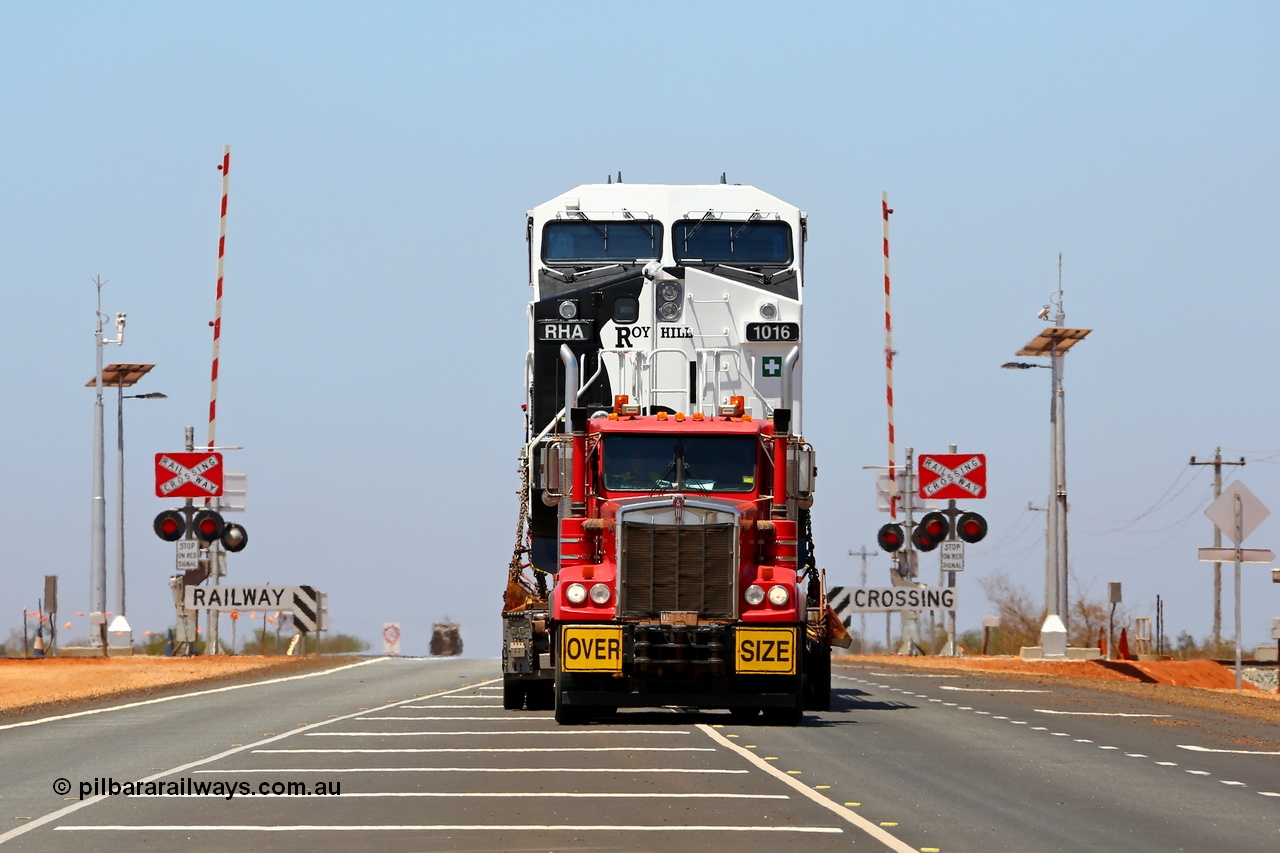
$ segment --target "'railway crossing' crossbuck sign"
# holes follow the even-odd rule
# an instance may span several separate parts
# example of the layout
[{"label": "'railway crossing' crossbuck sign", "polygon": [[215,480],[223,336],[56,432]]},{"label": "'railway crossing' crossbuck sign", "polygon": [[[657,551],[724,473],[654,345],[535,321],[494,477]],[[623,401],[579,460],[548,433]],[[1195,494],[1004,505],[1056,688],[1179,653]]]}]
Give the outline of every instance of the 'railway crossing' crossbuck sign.
[{"label": "'railway crossing' crossbuck sign", "polygon": [[155,457],[156,483],[156,496],[161,497],[176,497],[205,498],[221,496],[223,491],[223,475],[222,454],[215,452],[184,452],[180,453],[158,453]]},{"label": "'railway crossing' crossbuck sign", "polygon": [[985,454],[920,454],[918,480],[920,497],[932,499],[978,499],[987,498]]}]

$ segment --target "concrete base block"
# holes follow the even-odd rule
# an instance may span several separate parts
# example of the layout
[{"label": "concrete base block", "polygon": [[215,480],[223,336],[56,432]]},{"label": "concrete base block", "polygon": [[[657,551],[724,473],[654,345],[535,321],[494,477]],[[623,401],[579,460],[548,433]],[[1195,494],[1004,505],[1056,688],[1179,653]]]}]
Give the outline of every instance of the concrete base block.
[{"label": "concrete base block", "polygon": [[1102,654],[1099,649],[1090,647],[1067,647],[1064,654],[1055,655],[1046,653],[1043,647],[1038,646],[1034,647],[1021,647],[1019,656],[1024,660],[1094,660],[1102,658]]},{"label": "concrete base block", "polygon": [[1280,646],[1274,645],[1262,645],[1255,648],[1253,655],[1254,661],[1275,661],[1280,660]]}]

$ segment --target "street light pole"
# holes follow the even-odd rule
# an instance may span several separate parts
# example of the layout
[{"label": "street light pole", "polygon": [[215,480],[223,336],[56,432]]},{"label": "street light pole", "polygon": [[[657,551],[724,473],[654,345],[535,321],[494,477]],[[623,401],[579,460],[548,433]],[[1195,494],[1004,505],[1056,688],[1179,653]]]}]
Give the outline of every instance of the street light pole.
[{"label": "street light pole", "polygon": [[[118,443],[117,488],[118,508],[117,573],[117,596],[116,617],[109,630],[125,632],[128,636],[127,646],[132,646],[132,629],[126,619],[125,527],[124,450],[124,438],[123,399],[165,399],[168,395],[158,392],[153,392],[135,395],[123,395],[123,389],[132,383],[126,383],[127,378],[131,375],[141,376],[146,370],[139,373],[132,374],[122,371],[117,372],[118,404],[118,416],[117,431]],[[128,365],[127,367],[145,367],[149,370],[149,365]],[[110,365],[109,368],[126,367],[125,365]]]},{"label": "street light pole", "polygon": [[[1052,378],[1050,419],[1051,433],[1050,457],[1051,485],[1048,508],[1048,535],[1049,555],[1046,562],[1045,599],[1046,618],[1042,633],[1042,644],[1047,644],[1046,636],[1052,631],[1066,631],[1069,617],[1068,554],[1068,505],[1065,470],[1065,397],[1063,385],[1063,357],[1072,346],[1087,336],[1092,330],[1065,327],[1061,279],[1061,256],[1059,256],[1059,288],[1050,298],[1056,307],[1055,325],[1047,328],[1016,353],[1020,356],[1048,356]],[[1007,362],[1002,367],[1021,369],[1047,366],[1020,362]],[[1039,319],[1047,320],[1052,306],[1047,304],[1039,314]]]},{"label": "street light pole", "polygon": [[[97,298],[95,337],[96,374],[91,383],[95,386],[93,469],[93,492],[91,510],[91,558],[90,625],[97,625],[98,639],[101,644],[103,656],[107,655],[107,633],[105,615],[106,579],[106,537],[104,449],[103,384],[103,344],[122,345],[126,318],[125,313],[117,313],[115,321],[118,336],[114,339],[105,339],[103,329],[104,314],[101,309],[101,290],[105,283],[100,276],[95,279]],[[94,644],[91,627],[90,645]]]},{"label": "street light pole", "polygon": [[[124,471],[123,399],[136,397],[145,398],[164,398],[164,394],[123,395],[123,390],[134,385],[153,368],[153,364],[111,364],[104,367],[99,346],[97,373],[85,385],[98,389],[95,411],[95,495],[94,553],[95,557],[94,586],[95,597],[91,609],[98,615],[101,626],[99,631],[105,654],[108,632],[132,633],[125,616]],[[117,505],[118,509],[117,574],[118,591],[115,617],[108,626],[105,618],[106,583],[105,554],[105,505],[103,481],[103,420],[102,389],[106,386],[116,387],[118,400],[117,409]],[[117,323],[122,335],[124,315],[118,315]],[[127,644],[132,645],[131,635]],[[104,343],[120,343],[116,340]]]}]

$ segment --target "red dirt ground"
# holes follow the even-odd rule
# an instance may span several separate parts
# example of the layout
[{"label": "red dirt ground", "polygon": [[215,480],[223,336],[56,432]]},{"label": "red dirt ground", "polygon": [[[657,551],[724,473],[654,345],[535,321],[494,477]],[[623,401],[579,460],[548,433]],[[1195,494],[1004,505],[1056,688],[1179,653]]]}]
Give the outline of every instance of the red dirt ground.
[{"label": "red dirt ground", "polygon": [[166,657],[132,656],[128,657],[65,657],[22,659],[0,658],[0,715],[26,710],[50,708],[107,696],[122,697],[146,695],[167,687],[233,680],[263,674],[284,674],[346,663],[345,658],[228,656]]},{"label": "red dirt ground", "polygon": [[953,671],[987,672],[1008,679],[1040,683],[1060,681],[1101,690],[1246,716],[1280,724],[1280,696],[1273,692],[1262,692],[1246,681],[1242,691],[1234,690],[1234,670],[1212,661],[1028,661],[1007,657],[928,657],[839,655],[832,660],[836,667],[871,663],[877,666]]}]

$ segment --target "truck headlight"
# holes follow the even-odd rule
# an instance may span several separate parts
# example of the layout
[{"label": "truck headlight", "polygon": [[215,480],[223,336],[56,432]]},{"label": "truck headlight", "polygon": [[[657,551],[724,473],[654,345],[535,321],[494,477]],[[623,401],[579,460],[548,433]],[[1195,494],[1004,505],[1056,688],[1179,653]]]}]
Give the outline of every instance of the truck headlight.
[{"label": "truck headlight", "polygon": [[785,586],[775,585],[770,588],[768,594],[768,598],[771,604],[780,607],[786,605],[789,601],[789,592]]},{"label": "truck headlight", "polygon": [[590,589],[589,595],[592,601],[599,605],[604,605],[610,600],[611,592],[609,586],[604,583],[596,583]]},{"label": "truck headlight", "polygon": [[762,587],[752,584],[745,590],[744,597],[747,603],[753,606],[756,606],[762,603],[765,597],[765,593]]},{"label": "truck headlight", "polygon": [[581,583],[571,583],[566,590],[566,598],[571,604],[580,605],[586,600],[587,592],[586,588]]}]

